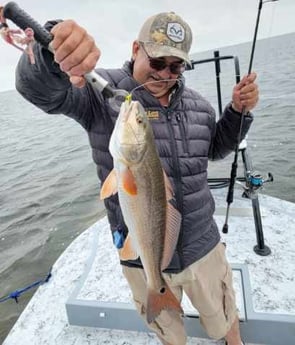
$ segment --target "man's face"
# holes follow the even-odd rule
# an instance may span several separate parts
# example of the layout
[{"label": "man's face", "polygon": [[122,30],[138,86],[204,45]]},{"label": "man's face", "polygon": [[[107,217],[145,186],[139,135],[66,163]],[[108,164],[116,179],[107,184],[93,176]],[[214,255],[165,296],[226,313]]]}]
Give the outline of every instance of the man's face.
[{"label": "man's face", "polygon": [[153,95],[158,98],[168,93],[171,88],[176,82],[177,78],[179,77],[180,73],[172,73],[169,67],[172,64],[176,64],[180,66],[182,62],[179,58],[175,57],[168,57],[156,58],[164,61],[167,65],[164,69],[160,70],[155,69],[150,66],[150,60],[148,55],[143,46],[137,40],[133,44],[133,55],[134,63],[133,76],[136,81],[140,84],[145,84],[144,87]]}]

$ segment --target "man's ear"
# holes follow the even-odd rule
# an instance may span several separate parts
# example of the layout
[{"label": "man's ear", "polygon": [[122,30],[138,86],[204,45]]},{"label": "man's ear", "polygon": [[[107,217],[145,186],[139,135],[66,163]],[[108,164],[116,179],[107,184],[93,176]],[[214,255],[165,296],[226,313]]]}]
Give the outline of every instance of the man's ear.
[{"label": "man's ear", "polygon": [[139,42],[137,40],[133,42],[132,49],[132,59],[135,60],[139,50],[140,46]]}]

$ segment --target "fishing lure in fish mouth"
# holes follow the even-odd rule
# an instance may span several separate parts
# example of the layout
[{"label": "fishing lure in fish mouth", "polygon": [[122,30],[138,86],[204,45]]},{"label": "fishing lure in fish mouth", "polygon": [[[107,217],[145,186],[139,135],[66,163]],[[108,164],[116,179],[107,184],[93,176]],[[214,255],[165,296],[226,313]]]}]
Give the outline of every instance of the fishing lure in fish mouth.
[{"label": "fishing lure in fish mouth", "polygon": [[129,103],[127,104],[130,104],[132,100],[132,94],[130,93],[125,97],[125,101]]}]

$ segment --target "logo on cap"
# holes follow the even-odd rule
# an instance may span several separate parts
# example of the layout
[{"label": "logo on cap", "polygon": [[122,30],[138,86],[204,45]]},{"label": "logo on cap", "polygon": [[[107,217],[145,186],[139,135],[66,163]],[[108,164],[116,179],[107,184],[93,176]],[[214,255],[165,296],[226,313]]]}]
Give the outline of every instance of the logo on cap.
[{"label": "logo on cap", "polygon": [[177,43],[181,42],[184,40],[185,36],[185,31],[182,25],[178,23],[174,22],[170,23],[168,23],[167,30],[167,35],[169,38],[171,40]]}]

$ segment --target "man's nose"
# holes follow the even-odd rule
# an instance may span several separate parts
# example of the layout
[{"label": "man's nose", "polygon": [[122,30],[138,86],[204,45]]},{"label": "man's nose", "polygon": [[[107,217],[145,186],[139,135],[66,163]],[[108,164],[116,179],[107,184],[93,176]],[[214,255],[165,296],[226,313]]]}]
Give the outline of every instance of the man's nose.
[{"label": "man's nose", "polygon": [[159,71],[158,70],[158,75],[162,76],[161,77],[161,78],[170,79],[172,73],[171,72],[170,67],[168,64],[163,70]]}]

